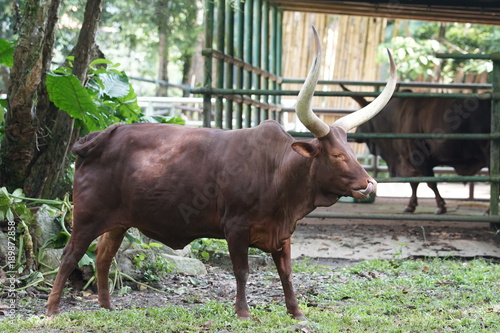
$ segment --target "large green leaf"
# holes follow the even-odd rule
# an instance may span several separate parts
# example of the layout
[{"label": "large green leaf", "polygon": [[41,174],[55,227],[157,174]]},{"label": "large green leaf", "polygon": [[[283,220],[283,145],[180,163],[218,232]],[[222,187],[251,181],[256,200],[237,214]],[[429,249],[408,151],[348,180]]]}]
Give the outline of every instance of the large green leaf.
[{"label": "large green leaf", "polygon": [[4,39],[0,39],[0,65],[4,65],[9,67],[13,67],[14,51],[15,49],[13,45],[8,41]]},{"label": "large green leaf", "polygon": [[111,71],[107,73],[102,73],[98,74],[98,78],[101,80],[103,89],[102,93],[112,98],[117,98],[124,97],[128,95],[130,91],[130,87],[127,75],[120,75]]},{"label": "large green leaf", "polygon": [[81,84],[77,77],[73,75],[57,75],[50,73],[48,73],[46,82],[50,100],[60,109],[68,113],[72,117],[83,121],[88,113],[95,114],[96,112],[96,106],[86,90]]},{"label": "large green leaf", "polygon": [[116,116],[122,120],[129,123],[134,122],[138,120],[141,114],[141,110],[137,102],[137,97],[134,90],[130,84],[129,88],[129,92],[126,96],[117,98],[118,105],[116,109],[117,113]]}]

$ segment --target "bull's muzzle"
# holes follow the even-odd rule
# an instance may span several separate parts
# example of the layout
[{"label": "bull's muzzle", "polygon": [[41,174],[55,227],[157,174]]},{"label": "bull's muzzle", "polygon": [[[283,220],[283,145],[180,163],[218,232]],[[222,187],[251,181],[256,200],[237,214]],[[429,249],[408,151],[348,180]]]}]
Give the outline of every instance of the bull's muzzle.
[{"label": "bull's muzzle", "polygon": [[365,199],[369,197],[369,195],[376,192],[377,182],[373,179],[369,179],[368,182],[367,186],[365,189],[357,190],[352,189],[352,196],[357,199]]}]

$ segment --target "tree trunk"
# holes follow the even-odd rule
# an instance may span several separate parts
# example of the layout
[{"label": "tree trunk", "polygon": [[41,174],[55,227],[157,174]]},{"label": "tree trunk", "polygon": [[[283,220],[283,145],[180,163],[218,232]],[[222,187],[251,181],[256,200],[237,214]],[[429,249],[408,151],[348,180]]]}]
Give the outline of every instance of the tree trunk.
[{"label": "tree trunk", "polygon": [[[190,77],[192,65],[193,55],[191,54],[187,54],[182,56],[183,63],[182,76],[182,83],[186,85],[190,85]],[[189,94],[185,91],[184,90],[184,95],[186,98]]]},{"label": "tree trunk", "polygon": [[[155,6],[155,13],[157,22],[159,38],[158,57],[159,57],[158,70],[158,80],[168,82],[168,68],[170,39],[170,27],[169,29],[171,0],[157,0]],[[168,96],[168,87],[165,85],[158,84],[156,94],[158,96]]]},{"label": "tree trunk", "polygon": [[18,187],[22,187],[27,175],[27,171],[32,161],[37,143],[37,132],[38,128],[36,111],[37,109],[36,96],[42,77],[44,61],[44,48],[46,40],[48,12],[52,2],[37,0],[28,0],[25,5],[25,15],[21,24],[18,42],[14,56],[14,63],[11,73],[11,80],[8,92],[8,110],[5,120],[5,133],[2,144],[0,172],[0,183],[11,191]]},{"label": "tree trunk", "polygon": [[[14,58],[14,65],[11,72],[11,82],[8,95],[9,107],[5,122],[5,133],[2,145],[0,172],[0,186],[7,186],[10,191],[21,187],[29,197],[61,198],[71,185],[60,186],[70,162],[70,148],[79,136],[75,128],[73,119],[65,112],[59,110],[49,101],[44,79],[50,67],[60,0],[46,1],[28,0],[24,13],[24,19],[21,25],[20,35]],[[75,57],[73,72],[80,80],[82,84],[86,83],[88,67],[95,54],[95,36],[101,12],[102,0],[89,0],[86,5],[84,20],[77,44],[73,52]]]},{"label": "tree trunk", "polygon": [[[70,117],[67,113],[59,110],[52,105],[47,110],[46,124],[52,134],[48,142],[45,151],[38,158],[31,168],[30,173],[25,183],[26,194],[35,197],[52,198],[61,197],[70,190],[71,186],[70,182],[64,182],[64,178],[71,162],[71,158],[70,149],[79,136],[78,130],[75,128],[74,119]],[[101,13],[102,0],[88,1],[85,10],[84,19],[78,41],[73,52],[75,58],[74,63],[73,74],[79,78],[83,85],[85,85],[87,78],[88,67],[91,61],[95,58],[98,51],[95,44],[95,37]]]},{"label": "tree trunk", "polygon": [[[158,80],[168,82],[168,45],[166,32],[162,31],[163,28],[161,23],[160,25],[159,30],[159,55],[158,76]],[[156,96],[168,96],[168,88],[166,85],[158,84]]]}]

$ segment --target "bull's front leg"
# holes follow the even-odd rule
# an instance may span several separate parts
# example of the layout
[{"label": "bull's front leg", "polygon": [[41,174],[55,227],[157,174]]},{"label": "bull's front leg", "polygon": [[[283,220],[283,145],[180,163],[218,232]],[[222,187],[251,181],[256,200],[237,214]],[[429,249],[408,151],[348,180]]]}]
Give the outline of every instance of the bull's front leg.
[{"label": "bull's front leg", "polygon": [[406,213],[413,213],[418,205],[417,193],[417,189],[419,184],[420,183],[412,182],[410,184],[412,190],[412,194],[411,196],[408,204],[404,211]]},{"label": "bull's front leg", "polygon": [[307,319],[299,308],[293,286],[292,279],[291,256],[291,242],[290,238],[285,241],[285,243],[281,250],[272,253],[273,258],[281,281],[285,297],[285,301],[288,313],[290,313],[293,318],[303,320]]},{"label": "bull's front leg", "polygon": [[227,237],[228,245],[237,287],[236,292],[235,311],[239,319],[247,319],[251,318],[246,297],[246,285],[249,274],[248,254],[249,244],[248,233],[244,234],[240,232],[237,236],[234,232],[233,234]]}]

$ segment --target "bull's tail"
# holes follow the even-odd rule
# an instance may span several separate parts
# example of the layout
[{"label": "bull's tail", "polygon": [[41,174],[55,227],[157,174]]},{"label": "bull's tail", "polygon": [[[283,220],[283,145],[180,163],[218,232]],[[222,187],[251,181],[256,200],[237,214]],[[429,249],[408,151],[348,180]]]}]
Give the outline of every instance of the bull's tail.
[{"label": "bull's tail", "polygon": [[[351,96],[351,98],[355,100],[362,108],[368,105],[370,103],[363,98],[364,97],[358,96]],[[339,84],[340,86],[344,91],[351,92],[351,91],[342,84]]]},{"label": "bull's tail", "polygon": [[88,156],[93,151],[95,147],[99,146],[100,143],[109,136],[109,134],[117,128],[123,126],[123,123],[118,123],[110,126],[104,130],[100,131],[93,132],[85,136],[79,140],[74,144],[72,148],[72,152],[82,157]]}]

